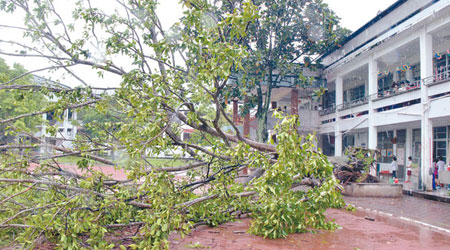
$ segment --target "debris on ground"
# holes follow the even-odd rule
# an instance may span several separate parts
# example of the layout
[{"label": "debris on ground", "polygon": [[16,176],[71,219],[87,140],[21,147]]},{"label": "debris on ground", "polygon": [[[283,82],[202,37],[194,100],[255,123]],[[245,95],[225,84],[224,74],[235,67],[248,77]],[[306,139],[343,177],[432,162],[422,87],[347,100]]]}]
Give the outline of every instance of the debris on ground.
[{"label": "debris on ground", "polygon": [[360,147],[350,147],[346,150],[345,154],[347,157],[347,161],[344,163],[336,161],[333,161],[335,168],[334,172],[337,179],[339,179],[342,184],[346,184],[355,182],[368,183],[378,183],[379,181],[377,177],[369,174],[370,170],[375,168],[378,151]]}]

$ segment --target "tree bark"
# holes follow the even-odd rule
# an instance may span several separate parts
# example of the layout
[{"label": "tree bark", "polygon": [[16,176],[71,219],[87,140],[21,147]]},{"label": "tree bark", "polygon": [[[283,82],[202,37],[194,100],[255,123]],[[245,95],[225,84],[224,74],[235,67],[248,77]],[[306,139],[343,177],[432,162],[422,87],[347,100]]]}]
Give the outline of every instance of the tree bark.
[{"label": "tree bark", "polygon": [[261,142],[266,142],[268,138],[267,125],[267,112],[263,111],[259,114],[258,119],[257,138],[258,141]]}]

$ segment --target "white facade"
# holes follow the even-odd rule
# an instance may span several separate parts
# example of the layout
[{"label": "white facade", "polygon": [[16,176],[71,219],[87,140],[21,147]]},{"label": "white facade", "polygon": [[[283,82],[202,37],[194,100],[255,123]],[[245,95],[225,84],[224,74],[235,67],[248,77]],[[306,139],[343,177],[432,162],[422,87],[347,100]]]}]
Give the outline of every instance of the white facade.
[{"label": "white facade", "polygon": [[[334,155],[341,156],[345,146],[366,146],[373,149],[380,149],[383,156],[380,164],[381,170],[388,169],[393,155],[397,156],[399,164],[404,167],[408,156],[412,156],[418,167],[416,171],[418,188],[430,190],[432,178],[427,172],[433,160],[441,155],[448,165],[450,158],[450,1],[400,0],[361,29],[341,47],[321,58],[325,67],[324,75],[328,83],[328,91],[336,96],[331,105],[323,108],[329,112],[322,112],[320,129],[318,133],[323,138],[333,138],[325,140],[323,147],[334,148]],[[399,171],[403,178],[406,173]]]},{"label": "white facade", "polygon": [[[65,110],[63,115],[61,121],[59,121],[49,113],[43,114],[42,117],[43,121],[47,121],[40,125],[40,130],[34,134],[35,136],[41,138],[48,144],[60,147],[68,148],[72,148],[72,142],[75,138],[77,133],[77,127],[72,122],[77,120],[77,112],[74,110]],[[56,135],[52,135],[47,132],[47,123],[53,126],[54,124],[57,128]],[[42,153],[48,153],[46,148],[41,148],[40,151]]]},{"label": "white facade", "polygon": [[[42,139],[47,144],[60,147],[68,148],[72,148],[72,143],[75,138],[78,131],[77,126],[73,123],[77,124],[77,115],[77,111],[74,109],[67,109],[58,119],[53,112],[49,112],[42,115],[42,120],[45,122],[39,126],[39,131],[34,134],[34,136]],[[70,89],[70,87],[35,75],[34,74],[33,79],[37,84],[45,86],[52,87],[67,89]],[[46,154],[54,152],[50,147],[42,147],[38,150],[42,154]],[[47,128],[48,125],[52,126],[56,126],[57,130],[55,135],[48,133]],[[52,100],[48,100],[49,102],[54,101]]]}]

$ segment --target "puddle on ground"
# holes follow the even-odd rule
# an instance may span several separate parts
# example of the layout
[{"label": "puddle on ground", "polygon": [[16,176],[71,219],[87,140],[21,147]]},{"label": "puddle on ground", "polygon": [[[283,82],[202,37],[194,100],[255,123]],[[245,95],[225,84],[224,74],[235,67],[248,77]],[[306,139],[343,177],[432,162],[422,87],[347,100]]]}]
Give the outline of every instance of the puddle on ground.
[{"label": "puddle on ground", "polygon": [[[243,219],[239,221],[225,224],[215,228],[204,226],[193,231],[190,235],[183,239],[179,239],[175,236],[172,237],[171,249],[199,249],[203,248],[216,249],[250,249],[254,250],[283,249],[400,249],[448,249],[448,243],[450,239],[450,234],[443,232],[434,231],[428,228],[400,220],[396,218],[378,214],[373,212],[361,211],[350,212],[342,210],[331,209],[326,212],[328,218],[337,222],[342,227],[334,232],[324,231],[314,234],[310,233],[289,235],[287,238],[274,240],[266,239],[245,233],[249,225],[250,219]],[[373,218],[374,221],[365,219],[366,216]]]}]

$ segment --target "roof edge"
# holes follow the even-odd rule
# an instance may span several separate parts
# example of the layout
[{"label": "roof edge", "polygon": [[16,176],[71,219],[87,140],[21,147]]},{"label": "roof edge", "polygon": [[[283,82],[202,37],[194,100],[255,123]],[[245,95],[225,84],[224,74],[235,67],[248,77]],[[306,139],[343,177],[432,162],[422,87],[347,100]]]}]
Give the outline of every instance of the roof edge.
[{"label": "roof edge", "polygon": [[327,51],[322,55],[318,58],[320,60],[334,52],[342,46],[360,34],[365,30],[393,11],[406,2],[408,1],[406,0],[398,0],[383,11],[381,12],[364,25],[345,38],[344,40]]}]

